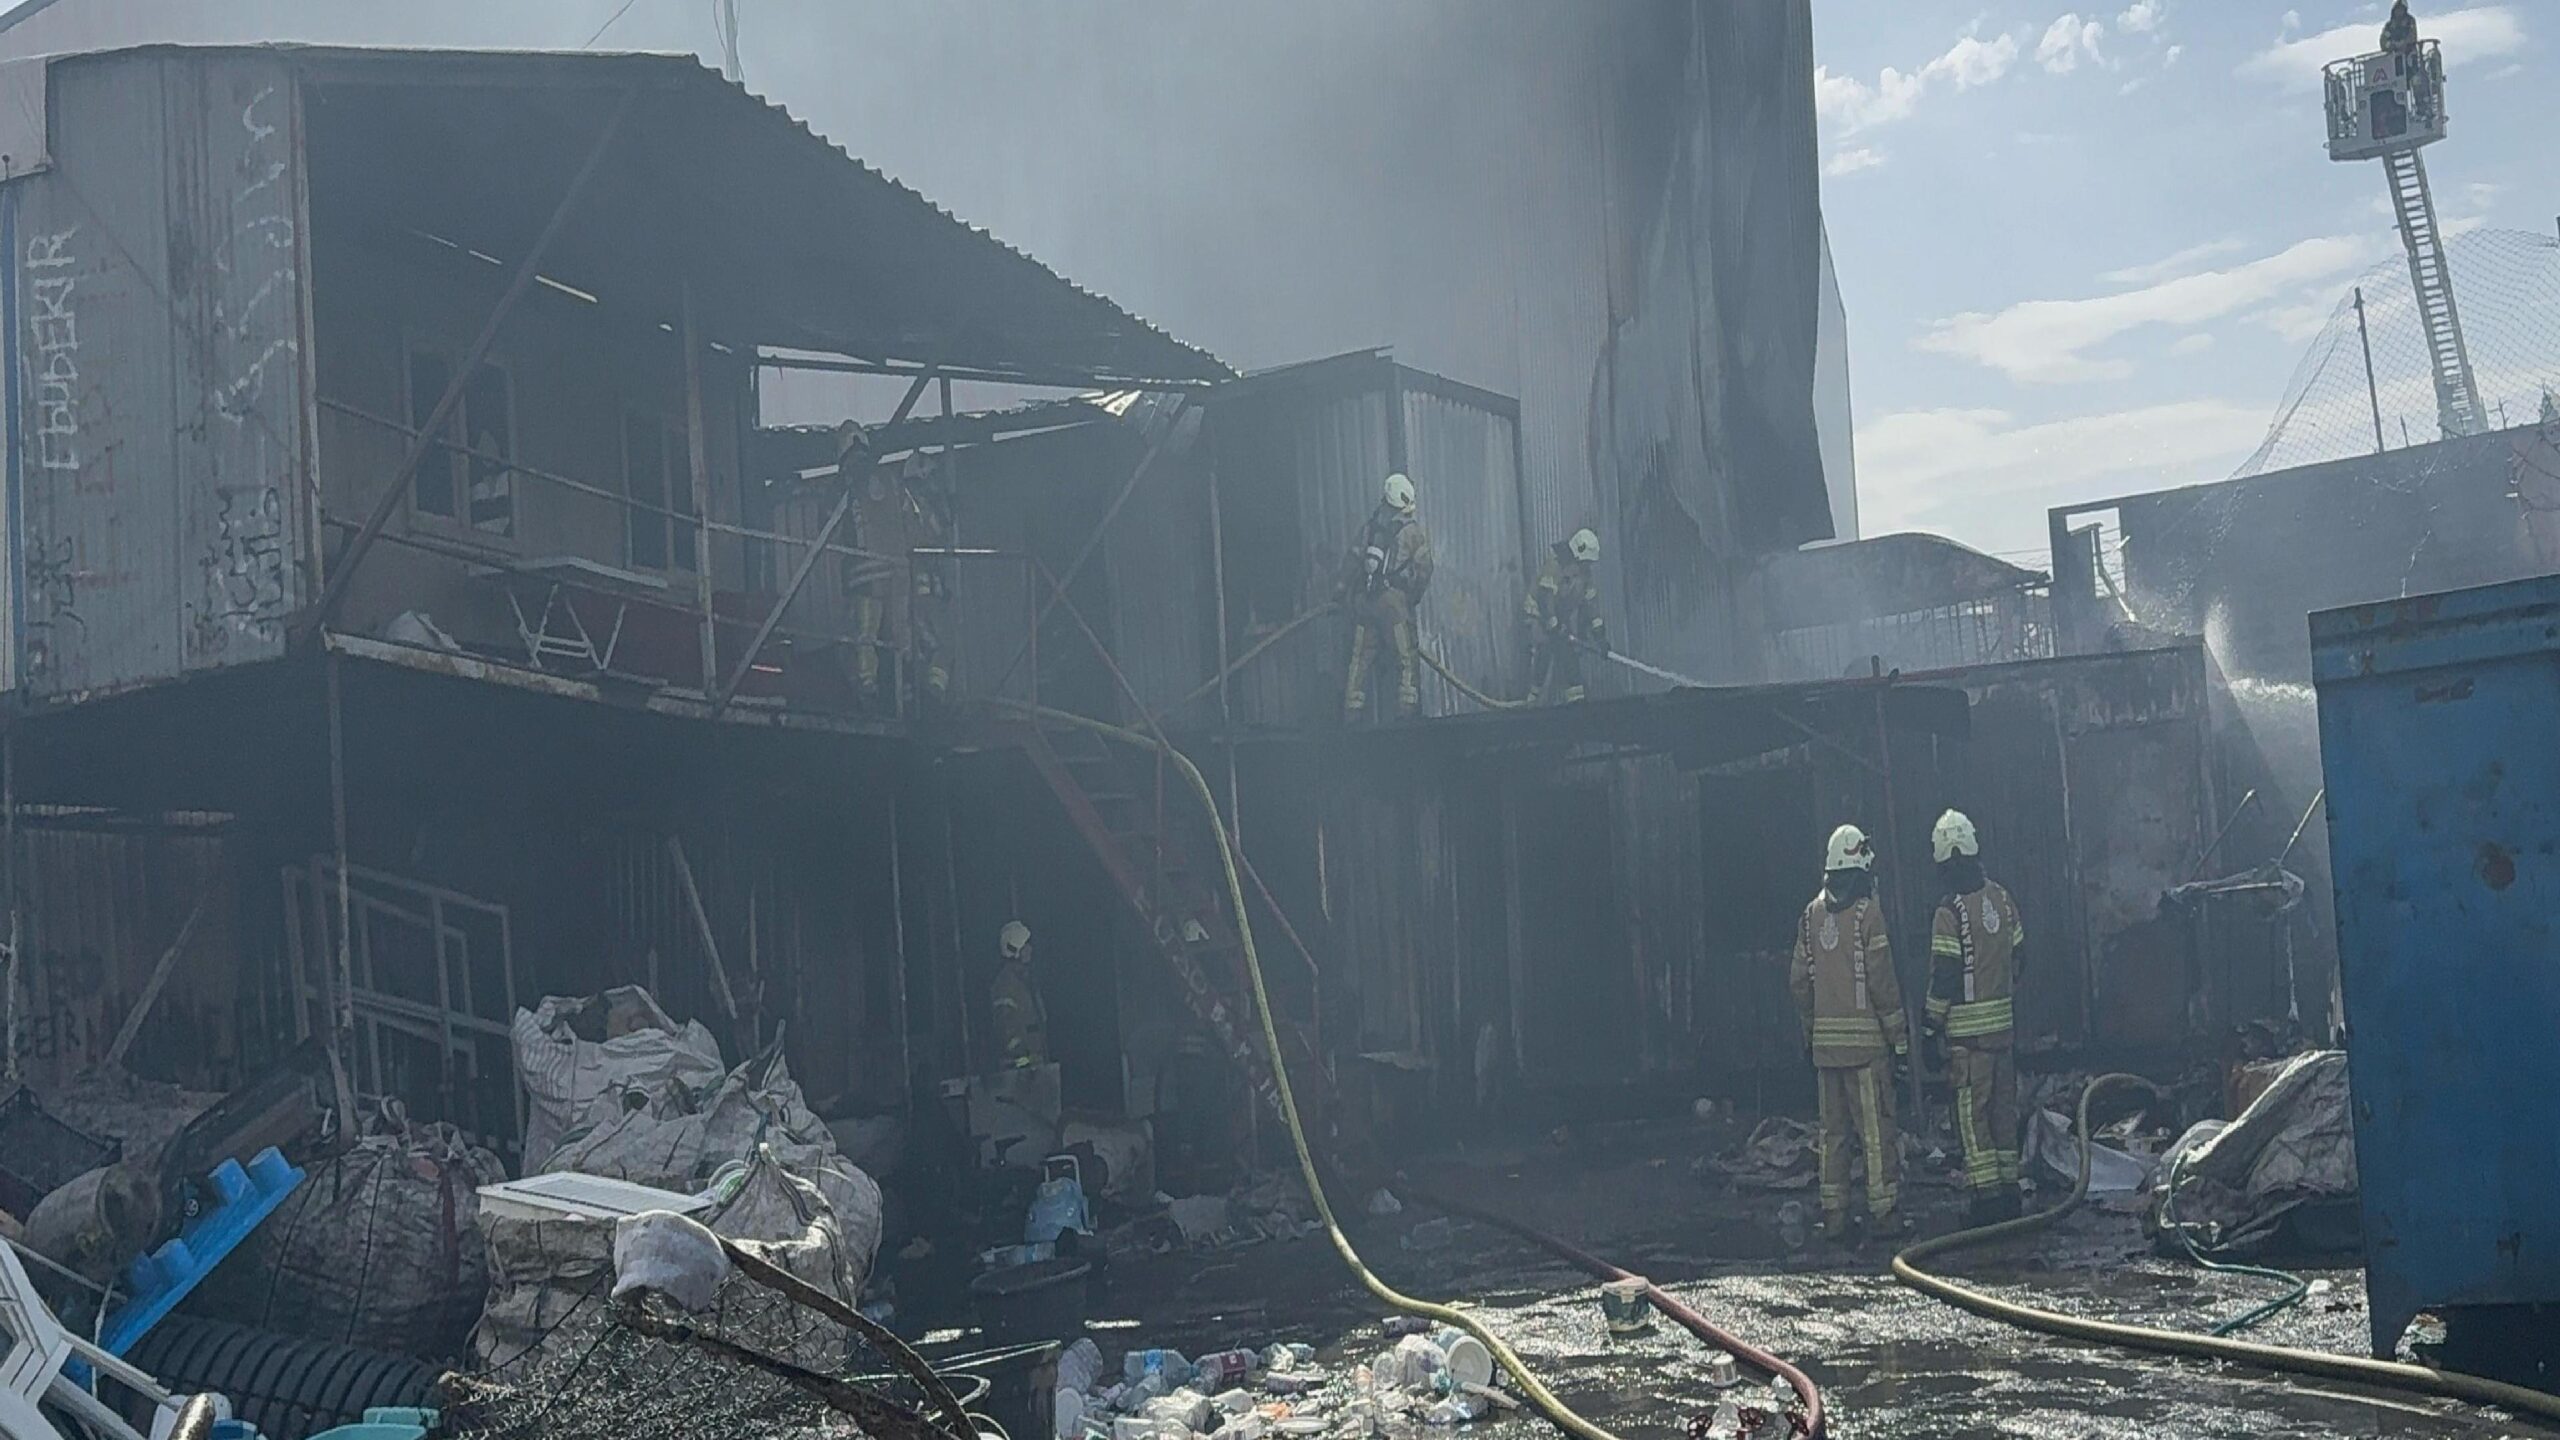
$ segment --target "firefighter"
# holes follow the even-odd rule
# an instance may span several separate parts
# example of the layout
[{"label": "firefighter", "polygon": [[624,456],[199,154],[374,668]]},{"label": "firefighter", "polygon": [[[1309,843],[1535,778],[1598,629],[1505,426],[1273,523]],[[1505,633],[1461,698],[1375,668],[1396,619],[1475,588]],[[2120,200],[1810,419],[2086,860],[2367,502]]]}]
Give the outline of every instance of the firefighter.
[{"label": "firefighter", "polygon": [[1824,1234],[1836,1240],[1849,1234],[1849,1160],[1852,1140],[1865,1156],[1867,1212],[1874,1234],[1907,1234],[1910,1224],[1898,1211],[1899,1151],[1893,1101],[1894,1067],[1907,1058],[1909,1037],[1882,906],[1874,896],[1874,852],[1865,834],[1853,825],[1842,825],[1828,840],[1824,886],[1801,915],[1790,980],[1819,1084],[1820,1201]]},{"label": "firefighter", "polygon": [[1019,919],[1008,921],[1000,931],[999,942],[1002,959],[991,986],[991,1005],[995,1032],[1000,1044],[1000,1063],[1007,1069],[1029,1069],[1047,1063],[1046,1012],[1030,970],[1031,932]]},{"label": "firefighter", "polygon": [[2396,0],[2383,28],[2381,42],[2383,50],[2390,52],[2412,52],[2417,48],[2418,36],[2416,23],[2408,7],[2408,0]]},{"label": "firefighter", "polygon": [[1400,472],[1385,478],[1381,501],[1352,546],[1338,597],[1351,607],[1353,630],[1344,704],[1346,720],[1355,724],[1365,716],[1371,669],[1381,648],[1391,648],[1397,664],[1397,718],[1411,718],[1419,712],[1419,651],[1414,616],[1432,576],[1433,558],[1427,534],[1417,519],[1417,497],[1412,480]]},{"label": "firefighter", "polygon": [[1595,569],[1601,548],[1595,531],[1584,527],[1551,548],[1523,602],[1523,618],[1529,633],[1533,698],[1540,703],[1581,702],[1586,696],[1582,665],[1585,646],[1605,655],[1607,646]]},{"label": "firefighter", "polygon": [[2024,940],[2023,922],[2012,896],[1983,872],[1977,828],[1965,814],[1950,809],[1935,823],[1931,845],[1945,896],[1936,910],[1932,930],[1932,981],[1924,1012],[1931,1036],[1945,1046],[1965,1164],[1970,1213],[1979,1224],[2020,1214],[2017,1089],[2013,1043],[2013,997]]},{"label": "firefighter", "polygon": [[916,562],[912,550],[937,543],[936,530],[918,492],[928,473],[923,457],[912,454],[897,473],[863,460],[867,473],[854,511],[855,543],[863,553],[847,573],[856,626],[855,665],[860,697],[867,708],[882,709],[884,657],[894,653],[909,685],[920,669],[926,690],[938,699],[947,688],[947,673],[941,668],[933,622],[938,619],[936,570]]}]

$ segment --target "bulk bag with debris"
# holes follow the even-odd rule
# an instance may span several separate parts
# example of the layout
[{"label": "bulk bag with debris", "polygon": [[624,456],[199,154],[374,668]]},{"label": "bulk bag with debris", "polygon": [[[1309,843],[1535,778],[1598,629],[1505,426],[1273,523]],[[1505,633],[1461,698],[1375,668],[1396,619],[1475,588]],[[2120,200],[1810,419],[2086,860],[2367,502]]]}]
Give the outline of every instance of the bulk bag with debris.
[{"label": "bulk bag with debris", "polygon": [[[2204,1243],[2224,1254],[2243,1255],[2273,1248],[2333,1252],[2360,1247],[2359,1193],[2346,1055],[2340,1051],[2315,1051],[2295,1058],[2238,1118],[2226,1125],[2208,1121],[2191,1128],[2163,1159],[2162,1177],[2174,1161],[2180,1174],[2175,1217]],[[2175,1243],[2160,1227],[2160,1197],[2155,1195],[2151,1217],[2164,1249]]]},{"label": "bulk bag with debris", "polygon": [[528,1173],[554,1167],[544,1164],[563,1136],[601,1112],[632,1103],[634,1097],[658,1098],[675,1091],[698,1091],[718,1083],[727,1070],[714,1037],[698,1020],[679,1026],[643,987],[625,986],[591,997],[548,997],[534,1011],[517,1010],[512,1026],[513,1053],[530,1101],[523,1153]]},{"label": "bulk bag with debris", "polygon": [[600,1175],[682,1193],[700,1193],[725,1166],[746,1161],[763,1151],[822,1196],[854,1270],[856,1288],[869,1270],[881,1235],[881,1191],[872,1178],[841,1155],[831,1131],[807,1106],[802,1091],[789,1075],[778,1039],[762,1054],[730,1073],[695,1107],[687,1094],[666,1090],[631,1108],[599,1108],[583,1126],[569,1133],[542,1169]]},{"label": "bulk bag with debris", "polygon": [[[478,1368],[495,1380],[541,1373],[551,1357],[578,1353],[607,1319],[608,1299],[615,1280],[614,1247],[617,1218],[523,1218],[483,1210],[478,1223],[488,1245],[492,1283],[472,1348]],[[840,1235],[820,1187],[792,1175],[770,1151],[760,1151],[721,1178],[712,1208],[697,1217],[715,1233],[739,1242],[776,1266],[850,1305],[858,1297],[869,1255],[857,1258]],[[837,1373],[844,1358],[844,1329],[733,1272],[723,1281],[715,1305],[726,1316],[722,1329],[756,1336],[758,1349],[827,1373]]]},{"label": "bulk bag with debris", "polygon": [[336,1159],[310,1163],[306,1181],[214,1271],[186,1303],[190,1312],[275,1332],[430,1360],[447,1360],[461,1354],[489,1285],[485,1248],[474,1222],[477,1187],[507,1178],[496,1155],[469,1144],[453,1126],[412,1124],[365,1138]]}]

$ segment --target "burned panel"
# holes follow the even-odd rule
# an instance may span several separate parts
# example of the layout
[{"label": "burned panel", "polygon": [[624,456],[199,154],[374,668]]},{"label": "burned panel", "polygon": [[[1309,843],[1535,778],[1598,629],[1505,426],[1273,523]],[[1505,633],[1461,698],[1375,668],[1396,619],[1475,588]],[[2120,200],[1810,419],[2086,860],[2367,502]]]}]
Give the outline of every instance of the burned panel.
[{"label": "burned panel", "polygon": [[[1415,482],[1421,524],[1432,539],[1436,573],[1416,615],[1419,646],[1479,691],[1504,698],[1520,691],[1525,665],[1513,616],[1525,583],[1517,405],[1505,398],[1391,364],[1381,353],[1360,353],[1249,378],[1216,402],[1231,653],[1239,656],[1337,593],[1347,552],[1378,507],[1385,476],[1402,470]],[[1347,654],[1347,622],[1336,614],[1305,624],[1237,674],[1231,703],[1240,722],[1267,724],[1324,723],[1339,712]],[[1420,685],[1424,715],[1477,713],[1479,707],[1427,666]]]},{"label": "burned panel", "polygon": [[298,117],[289,71],[274,57],[173,58],[120,54],[57,64],[53,170],[9,182],[0,226],[14,267],[8,329],[12,363],[25,378],[9,456],[15,495],[13,681],[34,695],[61,697],[281,655],[285,619],[309,591],[308,462],[303,306],[305,245]]}]

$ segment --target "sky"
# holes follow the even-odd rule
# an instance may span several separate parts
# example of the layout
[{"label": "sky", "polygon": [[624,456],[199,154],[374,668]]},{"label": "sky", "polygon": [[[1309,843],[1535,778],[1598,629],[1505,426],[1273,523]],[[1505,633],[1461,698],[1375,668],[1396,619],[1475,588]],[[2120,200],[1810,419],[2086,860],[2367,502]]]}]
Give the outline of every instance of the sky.
[{"label": "sky", "polygon": [[[2318,72],[2324,62],[2375,49],[2384,5],[2342,0],[2118,0],[2073,12],[2050,0],[1814,0],[1824,205],[1848,313],[1863,526],[1868,534],[1924,528],[2040,567],[2047,506],[2223,478],[2257,448],[2306,344],[2362,272],[2401,253],[2377,165],[2328,161]],[[2426,153],[2440,214],[2450,232],[2482,225],[2549,233],[2560,205],[2548,149],[2560,115],[2560,6],[2541,0],[2435,7],[2418,0],[2420,27],[2445,49],[2452,136]]]}]

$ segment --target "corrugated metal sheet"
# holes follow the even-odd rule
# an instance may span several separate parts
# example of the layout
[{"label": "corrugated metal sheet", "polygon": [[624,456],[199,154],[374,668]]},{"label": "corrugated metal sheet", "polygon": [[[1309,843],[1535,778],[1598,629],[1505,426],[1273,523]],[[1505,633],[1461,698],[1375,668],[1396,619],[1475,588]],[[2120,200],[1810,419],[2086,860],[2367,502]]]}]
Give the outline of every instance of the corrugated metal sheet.
[{"label": "corrugated metal sheet", "polygon": [[[1498,698],[1526,693],[1525,660],[1516,614],[1526,584],[1516,408],[1493,397],[1467,397],[1412,370],[1398,371],[1405,468],[1415,482],[1437,558],[1435,577],[1420,614],[1420,643],[1469,684]],[[1476,707],[1434,673],[1423,682],[1426,714],[1464,713]]]},{"label": "corrugated metal sheet", "polygon": [[303,259],[306,255],[295,93],[280,59],[245,55],[73,68],[54,77],[55,169],[7,183],[0,225],[13,266],[9,339],[13,369],[28,378],[11,419],[16,678],[29,693],[55,697],[281,655],[284,618],[304,597],[310,572]]},{"label": "corrugated metal sheet", "polygon": [[[1435,556],[1434,578],[1417,617],[1418,642],[1476,689],[1502,697],[1525,689],[1515,614],[1525,583],[1517,409],[1510,400],[1400,366],[1367,352],[1247,379],[1217,402],[1232,653],[1241,654],[1266,634],[1334,594],[1348,548],[1376,510],[1384,477],[1400,468],[1411,476]],[[1347,655],[1346,622],[1332,618],[1305,627],[1238,675],[1233,703],[1239,721],[1266,724],[1326,723],[1338,712]],[[1426,668],[1421,693],[1425,715],[1474,714],[1478,707]]]}]

